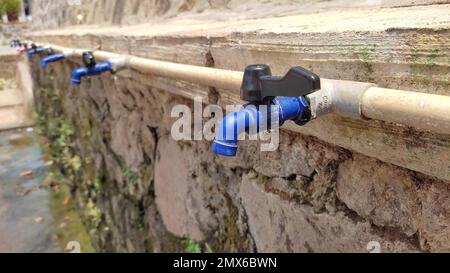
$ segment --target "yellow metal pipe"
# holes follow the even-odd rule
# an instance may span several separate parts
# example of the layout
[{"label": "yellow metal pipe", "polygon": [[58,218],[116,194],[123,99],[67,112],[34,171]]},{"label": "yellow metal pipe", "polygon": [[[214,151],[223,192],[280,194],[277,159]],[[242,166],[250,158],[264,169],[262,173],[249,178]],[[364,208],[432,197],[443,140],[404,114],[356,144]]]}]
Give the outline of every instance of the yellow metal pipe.
[{"label": "yellow metal pipe", "polygon": [[[327,113],[333,112],[354,118],[374,119],[402,124],[424,130],[445,134],[450,134],[450,97],[425,93],[381,88],[369,83],[325,79],[321,79],[322,90],[308,96],[311,103],[314,118]],[[236,91],[241,87],[243,72],[197,66],[161,61],[139,57],[122,55],[104,51],[96,50],[93,55],[98,59],[103,61],[123,57],[128,58],[128,67],[142,72],[164,77],[191,82],[202,85]],[[54,45],[45,45],[50,47],[56,52],[71,52],[79,57],[85,49],[70,49]]]}]

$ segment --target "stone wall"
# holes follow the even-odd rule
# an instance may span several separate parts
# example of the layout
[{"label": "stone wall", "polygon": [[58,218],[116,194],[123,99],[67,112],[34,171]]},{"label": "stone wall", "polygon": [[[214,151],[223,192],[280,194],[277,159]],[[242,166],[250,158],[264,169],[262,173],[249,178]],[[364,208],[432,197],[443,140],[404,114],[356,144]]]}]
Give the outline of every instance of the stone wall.
[{"label": "stone wall", "polygon": [[0,23],[0,46],[9,46],[11,40],[20,38],[30,27],[30,23],[10,23],[6,24]]},{"label": "stone wall", "polygon": [[[106,1],[96,0],[67,1],[51,0],[35,0],[33,3],[33,24],[36,29],[46,29],[64,26],[82,24],[96,24],[100,25],[109,24],[132,24],[153,21],[161,19],[170,18],[180,14],[188,14],[197,13],[207,10],[240,9],[239,7],[248,5],[253,6],[260,4],[258,0],[252,0],[247,3],[243,3],[239,1],[221,0],[132,0],[128,1],[122,0],[110,0]],[[293,0],[278,0],[277,3],[282,4],[291,3]],[[77,19],[78,15],[82,15],[82,20]]]},{"label": "stone wall", "polygon": [[39,70],[37,60],[34,64],[37,104],[42,131],[49,139],[56,160],[64,174],[72,180],[72,191],[98,249],[102,251],[184,251],[183,239],[188,238],[210,246],[214,251],[303,252],[366,252],[366,245],[371,241],[379,241],[384,252],[423,251],[450,251],[450,232],[448,227],[450,216],[449,183],[325,143],[317,139],[282,130],[280,151],[260,154],[257,142],[243,142],[237,158],[223,158],[210,153],[210,142],[173,141],[170,134],[172,105],[183,103],[192,106],[192,101],[151,87],[151,82],[137,72],[117,77],[107,75],[86,80],[80,88],[71,86],[66,76],[77,65],[72,63],[59,63],[44,71]]},{"label": "stone wall", "polygon": [[[240,19],[249,18],[265,18],[269,17],[312,13],[320,11],[367,7],[399,7],[427,5],[447,2],[440,0],[388,0],[366,1],[351,1],[331,0],[327,1],[317,0],[273,0],[269,1],[257,0],[249,0],[245,1],[237,0],[105,0],[33,0],[32,8],[34,29],[46,29],[83,24],[97,25],[124,24],[133,24],[160,21],[182,15],[188,20],[200,14],[207,18],[212,18],[217,20],[226,21],[236,17]],[[232,16],[223,13],[223,11],[231,12]],[[77,19],[80,14],[82,19]]]}]

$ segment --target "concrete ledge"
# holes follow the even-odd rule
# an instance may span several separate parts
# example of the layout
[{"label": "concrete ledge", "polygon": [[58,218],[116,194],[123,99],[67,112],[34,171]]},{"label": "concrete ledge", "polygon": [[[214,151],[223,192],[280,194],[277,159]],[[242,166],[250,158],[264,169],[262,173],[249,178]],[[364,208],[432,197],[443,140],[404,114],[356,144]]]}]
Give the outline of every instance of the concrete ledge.
[{"label": "concrete ledge", "polygon": [[4,49],[0,49],[0,60],[2,64],[0,68],[0,78],[5,79],[10,82],[12,86],[8,86],[8,89],[0,90],[0,130],[5,130],[24,127],[32,126],[34,123],[32,119],[32,115],[34,107],[34,103],[32,85],[32,81],[29,69],[27,57],[21,56],[13,49],[6,48]]}]

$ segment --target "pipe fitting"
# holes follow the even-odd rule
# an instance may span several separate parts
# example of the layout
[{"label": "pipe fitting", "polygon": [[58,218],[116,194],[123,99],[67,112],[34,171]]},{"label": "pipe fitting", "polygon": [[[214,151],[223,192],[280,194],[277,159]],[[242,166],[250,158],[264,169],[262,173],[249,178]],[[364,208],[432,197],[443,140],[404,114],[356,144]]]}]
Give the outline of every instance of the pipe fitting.
[{"label": "pipe fitting", "polygon": [[112,73],[116,73],[120,71],[128,68],[129,66],[130,61],[130,57],[126,56],[122,56],[120,57],[114,58],[109,60],[109,61],[111,64],[112,69],[111,70]]},{"label": "pipe fitting", "polygon": [[62,53],[63,54],[65,58],[70,58],[76,55],[76,50],[74,49],[65,49],[67,50],[63,50]]},{"label": "pipe fitting", "polygon": [[[328,113],[335,113],[342,116],[360,119],[373,119],[401,124],[423,130],[450,135],[450,117],[449,113],[450,97],[435,94],[379,88],[374,84],[348,81],[332,80],[321,78],[321,88],[304,96],[310,105],[312,119]],[[154,60],[130,55],[127,66],[141,72],[167,78],[186,81],[202,85],[233,91],[239,90],[242,86],[243,72],[176,63]],[[96,51],[95,55],[101,60],[110,60],[123,56],[112,52]],[[18,48],[18,52],[26,52],[29,48],[29,41],[23,41]],[[55,52],[63,53],[67,48],[56,45],[50,45]],[[74,49],[74,55],[79,56],[84,51],[81,49]],[[277,79],[271,79],[272,87]],[[267,75],[261,78],[267,81]],[[303,96],[297,94],[294,96]],[[302,77],[306,79],[310,77]]]},{"label": "pipe fitting", "polygon": [[364,119],[362,112],[362,99],[366,91],[375,86],[376,85],[370,83],[336,80],[322,79],[322,89],[306,96],[309,102],[311,109],[311,114],[313,119],[329,113],[336,113],[343,116],[359,119]]}]

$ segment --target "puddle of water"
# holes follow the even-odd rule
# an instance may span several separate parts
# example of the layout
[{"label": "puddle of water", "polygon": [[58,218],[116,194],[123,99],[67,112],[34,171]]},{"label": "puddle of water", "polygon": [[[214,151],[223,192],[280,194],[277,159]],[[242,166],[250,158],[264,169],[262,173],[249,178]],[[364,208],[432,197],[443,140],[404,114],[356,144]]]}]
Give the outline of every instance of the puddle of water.
[{"label": "puddle of water", "polygon": [[10,139],[9,141],[9,145],[13,147],[10,148],[15,149],[25,148],[32,145],[33,145],[34,140],[32,135],[26,134],[22,134],[24,135],[18,135],[15,137]]},{"label": "puddle of water", "polygon": [[[44,163],[41,159],[41,152],[38,146],[31,140],[22,141],[28,138],[34,138],[31,134],[20,131],[0,132],[0,167],[0,202],[2,209],[0,216],[0,252],[60,252],[55,236],[52,229],[53,226],[51,212],[49,208],[49,196],[47,191],[39,188],[45,175],[45,170]],[[21,177],[20,173],[27,170],[32,170],[33,174],[28,177]],[[20,139],[24,139],[15,143],[22,145],[12,146],[10,143]],[[38,218],[43,220],[39,223],[35,222]],[[27,142],[30,145],[23,145]],[[29,193],[25,194],[28,189]]]},{"label": "puddle of water", "polygon": [[[0,132],[0,252],[28,253],[63,252],[67,243],[71,241],[80,241],[84,247],[83,252],[94,252],[79,216],[71,202],[63,202],[66,197],[71,195],[61,186],[57,192],[54,188],[49,190],[43,185],[48,175],[42,152],[37,142],[34,133],[23,130],[13,130],[15,131]],[[31,175],[22,178],[21,174],[26,171],[31,171]]]}]

